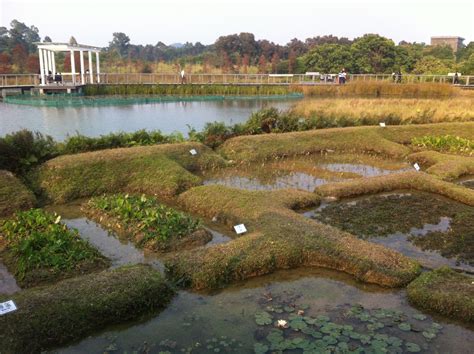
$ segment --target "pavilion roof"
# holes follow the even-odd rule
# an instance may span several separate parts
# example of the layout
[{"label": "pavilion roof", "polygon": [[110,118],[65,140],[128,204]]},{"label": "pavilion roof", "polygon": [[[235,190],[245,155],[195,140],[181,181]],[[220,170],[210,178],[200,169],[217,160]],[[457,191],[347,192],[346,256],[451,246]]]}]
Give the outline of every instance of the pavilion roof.
[{"label": "pavilion roof", "polygon": [[52,51],[57,52],[67,52],[72,50],[77,51],[85,51],[100,52],[102,48],[93,46],[80,44],[73,44],[57,42],[36,42],[33,44],[37,45],[38,48]]}]

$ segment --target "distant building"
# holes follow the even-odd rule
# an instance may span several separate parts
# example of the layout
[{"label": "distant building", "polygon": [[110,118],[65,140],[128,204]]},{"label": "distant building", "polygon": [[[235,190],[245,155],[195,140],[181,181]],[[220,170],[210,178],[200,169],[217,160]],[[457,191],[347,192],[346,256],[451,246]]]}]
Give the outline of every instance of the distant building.
[{"label": "distant building", "polygon": [[464,38],[456,36],[438,36],[434,37],[431,37],[431,45],[433,46],[444,45],[448,45],[452,48],[454,52],[457,52],[463,45]]}]

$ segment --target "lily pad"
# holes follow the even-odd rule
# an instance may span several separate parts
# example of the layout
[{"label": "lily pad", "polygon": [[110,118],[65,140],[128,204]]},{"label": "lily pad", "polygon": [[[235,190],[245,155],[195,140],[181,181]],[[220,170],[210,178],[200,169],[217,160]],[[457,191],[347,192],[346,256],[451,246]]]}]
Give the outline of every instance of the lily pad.
[{"label": "lily pad", "polygon": [[398,325],[398,328],[403,331],[411,331],[411,326],[410,324],[406,322],[403,322]]},{"label": "lily pad", "polygon": [[423,331],[422,335],[428,340],[434,339],[436,337],[436,333],[432,331]]},{"label": "lily pad", "polygon": [[268,325],[272,323],[272,317],[269,313],[264,311],[260,311],[255,314],[255,321],[257,324],[258,325]]},{"label": "lily pad", "polygon": [[269,349],[268,346],[261,343],[255,343],[254,346],[254,352],[257,354],[262,354],[266,353]]},{"label": "lily pad", "polygon": [[408,341],[405,345],[408,352],[414,353],[418,352],[422,351],[421,350],[420,346],[415,343],[409,342]]},{"label": "lily pad", "polygon": [[422,314],[414,314],[412,317],[417,320],[423,321],[424,320],[428,317]]}]

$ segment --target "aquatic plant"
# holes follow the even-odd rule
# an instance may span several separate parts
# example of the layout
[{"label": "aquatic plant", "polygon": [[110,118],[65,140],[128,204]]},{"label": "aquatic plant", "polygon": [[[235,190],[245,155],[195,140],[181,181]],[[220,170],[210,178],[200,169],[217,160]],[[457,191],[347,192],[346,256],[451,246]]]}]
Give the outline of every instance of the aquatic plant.
[{"label": "aquatic plant", "polygon": [[474,150],[474,140],[466,139],[458,136],[448,135],[442,136],[430,136],[416,137],[412,139],[412,144],[419,147],[431,150],[446,152],[459,153],[463,154],[472,155]]},{"label": "aquatic plant", "polygon": [[104,268],[108,263],[100,253],[79,237],[77,230],[70,229],[60,221],[60,216],[46,212],[41,209],[32,209],[30,210],[16,213],[12,218],[5,221],[0,227],[0,233],[6,240],[5,258],[8,267],[13,269],[15,275],[22,285],[28,285],[42,281],[41,276],[59,276],[63,273],[82,271],[87,270]]},{"label": "aquatic plant", "polygon": [[99,222],[108,226],[121,233],[129,234],[138,246],[162,251],[184,247],[185,243],[206,243],[212,237],[202,229],[201,221],[159,203],[157,198],[142,196],[120,195],[105,196],[92,198],[85,207],[86,213]]}]

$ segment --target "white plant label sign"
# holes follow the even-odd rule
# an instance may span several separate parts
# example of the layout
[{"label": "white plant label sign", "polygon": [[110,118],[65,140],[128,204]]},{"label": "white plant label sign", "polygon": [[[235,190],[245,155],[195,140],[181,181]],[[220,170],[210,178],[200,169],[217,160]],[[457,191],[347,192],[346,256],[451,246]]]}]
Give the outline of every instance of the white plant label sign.
[{"label": "white plant label sign", "polygon": [[236,225],[235,224],[234,229],[237,234],[242,234],[246,232],[247,232],[247,230],[244,224],[238,224],[240,225]]},{"label": "white plant label sign", "polygon": [[10,300],[2,303],[0,303],[0,315],[3,315],[14,311],[18,309],[13,301],[14,300]]},{"label": "white plant label sign", "polygon": [[381,122],[379,123],[380,127],[386,127],[386,126],[385,122]]},{"label": "white plant label sign", "polygon": [[197,150],[196,149],[192,149],[188,152],[190,152],[190,154],[194,156],[195,155],[197,155]]},{"label": "white plant label sign", "polygon": [[416,171],[420,171],[421,168],[420,167],[418,163],[416,163],[413,165]]}]

